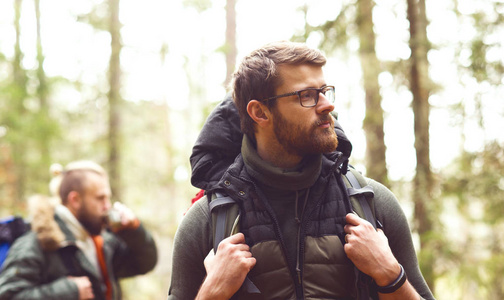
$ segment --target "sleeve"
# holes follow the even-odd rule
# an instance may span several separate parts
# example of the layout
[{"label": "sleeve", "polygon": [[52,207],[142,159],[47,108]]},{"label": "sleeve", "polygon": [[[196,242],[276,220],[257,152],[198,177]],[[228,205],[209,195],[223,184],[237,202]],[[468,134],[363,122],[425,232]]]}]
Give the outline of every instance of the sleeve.
[{"label": "sleeve", "polygon": [[174,240],[172,262],[172,273],[168,299],[172,300],[179,299],[194,299],[206,275],[204,264],[204,259],[212,248],[212,243],[211,241],[208,202],[205,196],[199,200],[188,210],[177,230]]},{"label": "sleeve", "polygon": [[79,299],[79,294],[77,286],[65,277],[61,277],[48,283],[43,283],[46,265],[44,261],[44,255],[39,247],[34,234],[29,234],[20,238],[12,245],[0,275],[0,300],[35,299]]},{"label": "sleeve", "polygon": [[156,265],[158,257],[156,244],[150,233],[149,233],[141,223],[137,229],[126,229],[118,232],[112,240],[113,256],[113,269],[116,277],[119,278],[129,277],[146,273],[152,270]]},{"label": "sleeve", "polygon": [[404,268],[407,275],[408,280],[420,295],[424,299],[435,299],[424,279],[418,264],[416,253],[414,248],[410,229],[406,216],[398,201],[392,192],[384,186],[376,181],[370,180],[369,184],[373,187],[375,194],[374,199],[377,219],[382,223],[384,232],[388,239],[392,251],[395,257]]}]

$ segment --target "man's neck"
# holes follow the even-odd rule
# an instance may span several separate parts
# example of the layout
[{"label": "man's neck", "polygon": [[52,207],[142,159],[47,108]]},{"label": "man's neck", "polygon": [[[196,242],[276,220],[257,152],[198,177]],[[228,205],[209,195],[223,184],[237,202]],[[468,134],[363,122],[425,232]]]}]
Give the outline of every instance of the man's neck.
[{"label": "man's neck", "polygon": [[260,157],[253,143],[248,137],[244,136],[241,151],[244,162],[250,175],[259,182],[267,186],[283,190],[296,190],[305,189],[314,184],[318,177],[321,169],[322,155],[315,155],[305,158],[297,164],[292,167],[279,167],[274,165]]},{"label": "man's neck", "polygon": [[269,139],[268,143],[265,141],[258,138],[256,146],[257,152],[260,157],[265,161],[277,167],[287,169],[296,167],[302,161],[303,157],[298,155],[287,152],[284,147],[277,142],[276,139]]}]

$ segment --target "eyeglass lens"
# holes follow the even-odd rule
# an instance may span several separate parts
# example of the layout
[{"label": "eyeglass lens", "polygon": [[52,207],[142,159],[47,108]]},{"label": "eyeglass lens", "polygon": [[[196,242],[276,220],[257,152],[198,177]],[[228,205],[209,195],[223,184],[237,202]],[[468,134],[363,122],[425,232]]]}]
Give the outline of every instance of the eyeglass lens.
[{"label": "eyeglass lens", "polygon": [[335,99],[334,91],[332,87],[324,87],[326,88],[318,89],[312,89],[304,90],[299,92],[299,98],[302,106],[307,107],[311,107],[316,105],[319,99],[319,93],[323,93],[330,103],[334,103],[334,97]]}]

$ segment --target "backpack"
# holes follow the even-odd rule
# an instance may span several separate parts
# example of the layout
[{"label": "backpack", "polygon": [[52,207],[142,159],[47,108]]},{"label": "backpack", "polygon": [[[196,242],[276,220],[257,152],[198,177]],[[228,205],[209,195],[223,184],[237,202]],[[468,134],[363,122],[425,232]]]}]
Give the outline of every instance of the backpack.
[{"label": "backpack", "polygon": [[22,218],[18,216],[11,216],[6,218],[0,219],[0,271],[2,268],[2,266],[8,254],[9,249],[15,240],[26,232],[30,230],[30,225]]},{"label": "backpack", "polygon": [[[211,216],[213,240],[214,252],[216,252],[220,242],[227,237],[239,232],[239,210],[238,206],[232,198],[218,192],[207,194]],[[369,186],[361,173],[351,166],[348,166],[347,171],[341,175],[346,186],[352,209],[357,215],[371,223],[375,229],[383,227],[379,221],[375,218],[374,195],[373,187]],[[370,299],[370,295],[377,296],[375,291],[372,291],[371,278],[354,267],[356,278],[356,286],[358,290],[358,299]],[[261,293],[247,275],[243,284],[242,288],[251,293]],[[192,203],[203,197],[205,193],[204,190],[200,190],[196,196],[192,199]]]}]

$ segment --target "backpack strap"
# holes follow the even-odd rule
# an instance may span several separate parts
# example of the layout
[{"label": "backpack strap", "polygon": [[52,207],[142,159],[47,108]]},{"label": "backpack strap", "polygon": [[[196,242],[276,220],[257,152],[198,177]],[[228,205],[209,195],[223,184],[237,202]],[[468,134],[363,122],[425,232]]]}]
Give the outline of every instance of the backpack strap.
[{"label": "backpack strap", "polygon": [[[381,223],[375,218],[374,199],[374,192],[372,186],[368,185],[361,173],[356,170],[351,166],[349,166],[346,173],[343,176],[352,207],[355,213],[372,224],[374,228],[382,228]],[[362,300],[368,300],[377,298],[376,292],[373,290],[371,277],[363,273],[354,266],[355,281],[355,285],[357,289],[357,299]]]},{"label": "backpack strap", "polygon": [[[236,205],[235,201],[230,197],[217,192],[214,194],[216,198],[212,199],[209,204],[210,210],[212,217],[212,222],[214,230],[213,234],[213,238],[214,252],[215,253],[220,242],[226,237],[231,235],[232,229],[226,230],[227,224],[229,225],[231,217],[229,211],[228,206]],[[239,216],[236,214],[235,218]]]},{"label": "backpack strap", "polygon": [[[348,171],[345,175],[350,184],[350,185],[347,189],[349,197],[355,197],[362,210],[362,216],[368,221],[372,224],[375,229],[377,228],[377,224],[374,211],[374,206],[372,209],[367,199],[372,199],[374,196],[374,192],[372,186],[368,185],[361,187],[361,185],[355,174],[359,172],[355,170],[355,169],[349,167]],[[354,209],[358,209],[355,206],[354,204]],[[358,176],[362,176],[359,174]]]},{"label": "backpack strap", "polygon": [[[230,197],[218,192],[208,194],[210,212],[212,217],[213,238],[214,252],[216,254],[219,243],[224,239],[238,232],[239,216],[239,208],[235,201]],[[241,289],[245,290],[247,293],[256,294],[260,294],[259,290],[247,275],[242,285]]]}]

